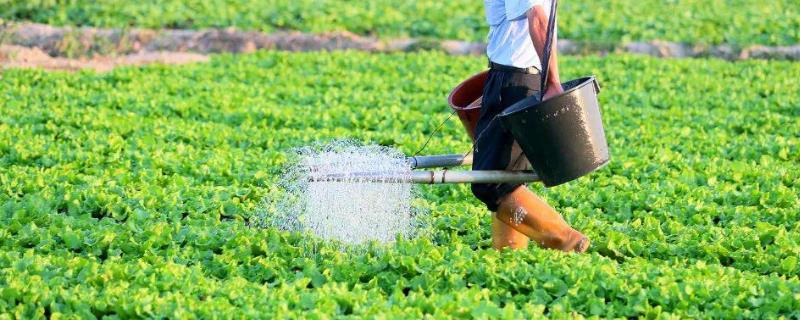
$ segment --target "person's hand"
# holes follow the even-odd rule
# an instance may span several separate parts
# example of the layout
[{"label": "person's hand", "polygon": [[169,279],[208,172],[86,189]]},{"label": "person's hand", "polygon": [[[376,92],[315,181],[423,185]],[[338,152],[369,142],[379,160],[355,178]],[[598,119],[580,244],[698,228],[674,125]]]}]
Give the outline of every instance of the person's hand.
[{"label": "person's hand", "polygon": [[552,97],[560,94],[564,91],[560,84],[551,84],[549,85],[548,85],[543,96],[543,100],[547,100]]}]

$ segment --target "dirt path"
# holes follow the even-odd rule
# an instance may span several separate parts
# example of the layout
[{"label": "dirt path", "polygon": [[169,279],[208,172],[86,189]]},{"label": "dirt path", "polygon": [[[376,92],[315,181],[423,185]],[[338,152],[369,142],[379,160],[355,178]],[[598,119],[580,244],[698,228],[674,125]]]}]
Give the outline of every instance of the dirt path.
[{"label": "dirt path", "polygon": [[[309,51],[354,50],[374,52],[386,52],[428,50],[440,50],[453,55],[483,55],[485,47],[484,43],[444,40],[416,39],[394,39],[386,40],[360,36],[346,32],[316,34],[296,32],[263,33],[230,29],[188,30],[111,29],[56,27],[42,24],[9,22],[0,22],[0,67],[42,67],[46,69],[69,70],[88,68],[102,71],[109,70],[117,65],[134,65],[150,63],[180,63],[205,61],[209,53],[246,53],[261,49],[296,51]],[[560,39],[558,45],[561,54],[604,54],[621,52],[673,58],[700,57],[713,57],[731,60],[754,59],[771,59],[800,60],[800,45],[780,47],[750,46],[744,49],[726,45],[709,46],[658,41],[615,44],[602,44],[572,41],[568,39]]]},{"label": "dirt path", "polygon": [[83,69],[91,69],[102,72],[109,71],[117,66],[128,65],[140,65],[153,63],[170,64],[180,64],[207,61],[208,57],[202,54],[183,52],[143,52],[113,57],[105,56],[97,56],[90,58],[83,58],[73,59],[61,57],[52,57],[40,49],[11,45],[0,45],[0,66],[7,68],[41,68],[47,70],[64,70],[73,71]]}]

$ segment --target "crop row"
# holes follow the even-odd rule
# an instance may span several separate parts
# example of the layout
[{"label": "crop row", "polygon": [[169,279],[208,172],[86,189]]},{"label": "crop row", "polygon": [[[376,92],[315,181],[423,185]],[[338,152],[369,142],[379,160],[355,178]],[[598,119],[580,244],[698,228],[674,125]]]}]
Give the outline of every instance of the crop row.
[{"label": "crop row", "polygon": [[[0,18],[15,20],[29,20],[51,24],[108,27],[185,28],[232,27],[251,30],[271,31],[285,29],[315,32],[344,31],[388,37],[406,36],[456,39],[477,41],[485,38],[488,28],[483,18],[483,5],[481,1],[464,0],[450,1],[417,0],[413,1],[395,0],[352,2],[337,0],[284,0],[262,1],[245,0],[189,1],[128,1],[114,0],[90,1],[82,0],[65,2],[54,1],[2,0]],[[685,0],[659,1],[614,0],[610,1],[563,1],[560,5],[560,35],[567,38],[604,44],[631,41],[662,40],[706,44],[725,43],[740,46],[754,44],[783,45],[800,43],[800,8],[794,0],[760,2],[744,0]]]},{"label": "crop row", "polygon": [[15,235],[12,227],[5,231],[0,260],[3,288],[0,292],[0,309],[26,318],[35,315],[62,313],[83,316],[118,316],[181,317],[192,314],[202,317],[242,314],[260,317],[305,316],[309,313],[351,315],[387,315],[419,318],[425,314],[437,316],[534,316],[542,314],[560,317],[567,315],[717,317],[770,317],[780,314],[797,316],[800,281],[772,275],[767,276],[688,259],[652,260],[637,258],[618,261],[596,254],[579,256],[536,250],[497,253],[491,249],[476,250],[467,243],[435,244],[426,240],[403,242],[388,251],[343,252],[320,243],[313,247],[309,240],[268,230],[248,228],[235,223],[210,224],[201,222],[172,223],[135,221],[129,223],[99,222],[87,217],[44,215],[17,219],[31,230]]},{"label": "crop row", "polygon": [[[604,119],[613,159],[605,169],[561,187],[534,189],[565,214],[566,218],[594,240],[589,255],[569,255],[538,249],[499,253],[490,249],[488,213],[464,186],[422,187],[420,205],[428,212],[429,237],[402,241],[389,248],[340,252],[331,245],[274,230],[248,227],[264,196],[273,192],[289,148],[338,137],[396,146],[406,153],[415,152],[448,114],[444,96],[459,80],[483,68],[482,59],[430,53],[375,55],[360,53],[266,53],[215,56],[209,64],[117,69],[109,73],[49,73],[31,70],[6,70],[0,79],[0,295],[0,311],[26,316],[73,312],[79,316],[216,314],[301,315],[306,312],[417,317],[425,314],[447,316],[614,316],[743,317],[800,316],[799,248],[800,126],[798,63],[757,61],[733,63],[716,60],[664,60],[631,56],[563,58],[564,79],[593,73],[599,76]],[[469,142],[456,120],[451,119],[424,153],[449,153],[469,150]]]}]

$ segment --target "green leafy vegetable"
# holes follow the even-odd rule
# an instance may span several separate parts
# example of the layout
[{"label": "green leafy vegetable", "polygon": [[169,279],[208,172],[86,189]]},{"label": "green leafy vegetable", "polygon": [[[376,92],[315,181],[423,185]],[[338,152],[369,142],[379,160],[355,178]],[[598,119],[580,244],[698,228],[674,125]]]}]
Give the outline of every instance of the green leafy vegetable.
[{"label": "green leafy vegetable", "polygon": [[[488,212],[471,196],[468,186],[423,187],[419,204],[431,211],[431,237],[401,241],[389,248],[347,252],[316,240],[246,225],[266,193],[273,192],[288,149],[321,140],[346,137],[396,146],[406,153],[415,152],[448,112],[444,97],[460,80],[484,68],[484,59],[429,53],[401,54],[263,52],[252,55],[216,55],[209,64],[120,68],[106,74],[5,70],[0,78],[0,312],[21,318],[69,316],[85,318],[109,316],[130,317],[210,318],[237,315],[266,318],[340,316],[405,318],[440,317],[510,318],[599,316],[606,317],[751,318],[800,317],[800,271],[796,258],[800,253],[800,108],[800,64],[774,61],[666,60],[635,56],[565,57],[561,63],[565,80],[594,72],[604,86],[600,98],[613,160],[605,169],[554,189],[533,188],[561,211],[574,226],[592,237],[594,247],[588,255],[572,255],[533,248],[518,252],[496,252],[491,249]],[[460,124],[452,118],[425,150],[430,154],[466,151],[471,147]]]}]

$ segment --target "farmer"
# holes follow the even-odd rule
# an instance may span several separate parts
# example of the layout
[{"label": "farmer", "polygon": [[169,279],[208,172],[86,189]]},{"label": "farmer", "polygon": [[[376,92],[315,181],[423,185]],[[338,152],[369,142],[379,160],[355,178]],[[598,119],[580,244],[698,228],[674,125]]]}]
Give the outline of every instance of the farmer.
[{"label": "farmer", "polygon": [[[530,165],[510,133],[502,128],[497,121],[490,121],[505,108],[524,98],[538,93],[540,86],[542,58],[544,53],[551,0],[484,0],[486,19],[490,26],[487,52],[490,70],[484,87],[480,119],[476,128],[477,141],[474,150],[473,170],[526,170]],[[585,252],[590,244],[588,238],[568,225],[561,215],[524,185],[504,183],[500,184],[472,184],[472,193],[492,211],[492,234],[493,246],[497,249],[508,247],[514,249],[527,248],[529,239],[541,247],[567,251]],[[557,53],[554,35],[545,100],[563,92],[560,82],[557,60]]]}]

